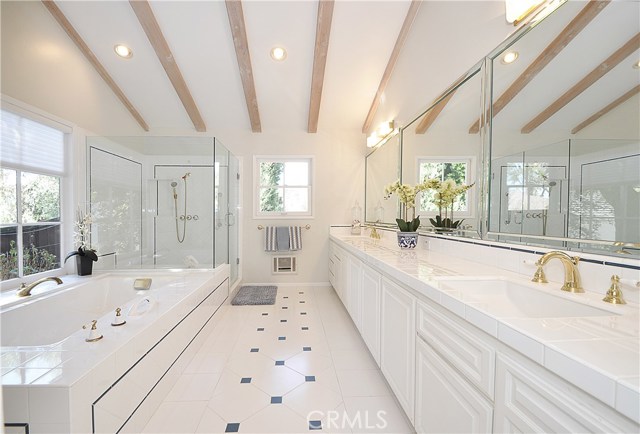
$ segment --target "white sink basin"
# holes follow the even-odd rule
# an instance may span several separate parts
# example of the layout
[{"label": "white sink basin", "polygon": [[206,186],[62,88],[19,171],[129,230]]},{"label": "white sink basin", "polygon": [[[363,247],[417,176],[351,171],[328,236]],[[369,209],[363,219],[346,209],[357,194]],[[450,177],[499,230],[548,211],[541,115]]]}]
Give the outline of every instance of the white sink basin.
[{"label": "white sink basin", "polygon": [[474,280],[452,280],[442,281],[440,287],[450,295],[494,316],[500,318],[547,318],[572,317],[608,316],[617,314],[605,309],[582,303],[578,300],[571,300],[572,297],[579,298],[577,294],[564,293],[558,288],[556,294],[505,279],[479,279]]}]

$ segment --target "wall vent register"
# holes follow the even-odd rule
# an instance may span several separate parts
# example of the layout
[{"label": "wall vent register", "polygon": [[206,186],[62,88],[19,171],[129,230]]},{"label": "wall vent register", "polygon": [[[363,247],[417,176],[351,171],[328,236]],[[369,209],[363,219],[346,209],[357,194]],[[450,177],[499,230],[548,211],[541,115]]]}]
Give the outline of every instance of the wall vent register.
[{"label": "wall vent register", "polygon": [[272,274],[295,274],[297,271],[297,262],[295,256],[280,256],[278,257],[274,257],[273,259]]}]

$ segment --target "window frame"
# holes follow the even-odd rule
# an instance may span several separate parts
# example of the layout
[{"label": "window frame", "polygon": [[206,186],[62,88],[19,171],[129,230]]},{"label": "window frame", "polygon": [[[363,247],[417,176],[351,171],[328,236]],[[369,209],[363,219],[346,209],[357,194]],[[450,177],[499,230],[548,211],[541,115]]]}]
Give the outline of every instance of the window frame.
[{"label": "window frame", "polygon": [[[3,95],[1,99],[1,108],[16,115],[58,130],[63,133],[63,157],[64,165],[62,173],[22,164],[0,164],[2,168],[16,171],[16,188],[21,189],[21,174],[26,173],[57,177],[59,181],[59,196],[60,218],[59,222],[41,222],[25,223],[21,221],[22,214],[19,210],[16,216],[21,218],[15,223],[17,230],[17,245],[19,261],[19,275],[15,278],[0,281],[0,291],[4,292],[15,289],[19,283],[29,283],[44,277],[66,275],[64,258],[71,242],[69,238],[73,231],[71,202],[74,192],[74,184],[70,178],[70,174],[73,168],[73,138],[75,133],[73,125],[65,121],[36,108],[9,97]],[[23,254],[24,240],[22,231],[24,226],[53,225],[58,225],[60,234],[59,242],[60,246],[59,251],[60,263],[58,268],[27,275],[23,275]],[[21,197],[21,190],[16,190],[16,197],[17,202]],[[20,202],[15,205],[21,207]]]},{"label": "window frame", "polygon": [[[476,214],[476,206],[472,206],[475,202],[476,196],[477,182],[472,180],[476,179],[476,156],[417,156],[415,165],[416,171],[415,173],[416,183],[420,183],[424,180],[420,180],[420,166],[422,162],[433,163],[467,163],[467,178],[464,183],[476,182],[476,186],[466,191],[467,199],[467,211],[455,211],[455,218],[475,218]],[[423,211],[419,209],[421,197],[421,193],[419,193],[416,199],[416,216],[420,216],[426,218],[433,217],[439,213],[436,211]]]},{"label": "window frame", "polygon": [[[253,219],[310,219],[314,218],[315,203],[314,188],[315,181],[314,156],[308,155],[253,155]],[[260,211],[260,178],[260,163],[264,162],[276,162],[280,163],[293,162],[303,162],[308,163],[309,174],[308,185],[304,186],[294,186],[297,188],[306,188],[308,192],[308,211],[302,212],[288,212]]]}]

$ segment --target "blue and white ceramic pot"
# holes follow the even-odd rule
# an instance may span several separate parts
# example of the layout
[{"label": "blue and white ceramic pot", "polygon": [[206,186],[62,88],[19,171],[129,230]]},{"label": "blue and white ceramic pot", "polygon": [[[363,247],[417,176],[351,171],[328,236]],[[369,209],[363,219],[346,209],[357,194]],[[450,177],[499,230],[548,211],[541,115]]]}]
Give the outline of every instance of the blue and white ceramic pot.
[{"label": "blue and white ceramic pot", "polygon": [[398,244],[400,248],[405,249],[412,249],[416,247],[418,242],[418,232],[397,232]]}]

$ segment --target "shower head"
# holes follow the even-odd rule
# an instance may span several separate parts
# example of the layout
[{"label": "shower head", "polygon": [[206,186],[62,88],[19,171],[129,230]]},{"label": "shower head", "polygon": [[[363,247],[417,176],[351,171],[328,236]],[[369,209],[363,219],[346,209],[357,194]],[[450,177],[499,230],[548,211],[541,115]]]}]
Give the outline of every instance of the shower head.
[{"label": "shower head", "polygon": [[177,188],[177,182],[173,181],[172,183],[171,181],[171,187],[175,188],[176,186]]},{"label": "shower head", "polygon": [[548,185],[549,187],[553,187],[557,185],[557,182],[556,181],[552,181],[548,183]]},{"label": "shower head", "polygon": [[190,176],[191,174],[192,173],[188,172],[181,178],[186,181],[186,178]]}]

